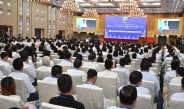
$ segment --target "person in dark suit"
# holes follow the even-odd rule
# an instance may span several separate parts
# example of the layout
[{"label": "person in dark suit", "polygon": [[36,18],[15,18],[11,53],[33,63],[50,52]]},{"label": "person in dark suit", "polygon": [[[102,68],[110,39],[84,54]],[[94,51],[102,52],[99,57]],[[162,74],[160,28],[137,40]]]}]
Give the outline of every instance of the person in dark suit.
[{"label": "person in dark suit", "polygon": [[81,103],[77,101],[75,101],[73,95],[72,97],[73,84],[71,76],[66,74],[62,74],[62,76],[58,78],[57,82],[59,89],[61,92],[61,94],[59,96],[51,98],[49,102],[51,104],[58,105],[62,106],[69,107],[77,109],[85,109],[84,105]]}]

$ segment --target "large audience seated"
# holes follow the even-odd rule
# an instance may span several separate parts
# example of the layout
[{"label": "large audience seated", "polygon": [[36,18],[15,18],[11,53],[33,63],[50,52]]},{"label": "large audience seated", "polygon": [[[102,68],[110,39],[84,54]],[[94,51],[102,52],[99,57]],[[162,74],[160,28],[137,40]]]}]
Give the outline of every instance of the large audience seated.
[{"label": "large audience seated", "polygon": [[[170,99],[174,98],[183,100],[184,94],[183,92],[184,88],[184,46],[175,46],[173,42],[169,44],[160,46],[160,45],[148,43],[144,44],[120,42],[88,42],[71,39],[63,39],[59,40],[57,39],[33,38],[29,39],[17,38],[11,38],[0,42],[0,56],[1,54],[0,66],[1,96],[7,96],[21,100],[25,109],[35,109],[43,103],[39,101],[39,85],[40,81],[50,83],[58,87],[59,91],[58,95],[52,96],[48,103],[56,105],[78,109],[93,109],[90,107],[97,107],[94,109],[130,109],[140,105],[141,101],[140,96],[144,98],[151,96],[150,102],[153,107],[160,105],[161,99],[163,99],[163,108],[170,108]],[[25,87],[21,87],[20,83],[15,81],[20,78],[23,82]],[[78,95],[81,90],[83,91],[87,90],[90,92],[85,92],[85,96]],[[24,92],[20,90],[25,90],[26,100],[24,98],[19,92]],[[98,96],[102,97],[98,100],[95,100]],[[84,99],[91,101],[89,102],[84,102]],[[94,93],[93,91],[97,91],[99,93]],[[49,91],[49,88],[44,90]],[[171,88],[176,86],[176,89]],[[77,77],[79,81],[76,80]]]}]

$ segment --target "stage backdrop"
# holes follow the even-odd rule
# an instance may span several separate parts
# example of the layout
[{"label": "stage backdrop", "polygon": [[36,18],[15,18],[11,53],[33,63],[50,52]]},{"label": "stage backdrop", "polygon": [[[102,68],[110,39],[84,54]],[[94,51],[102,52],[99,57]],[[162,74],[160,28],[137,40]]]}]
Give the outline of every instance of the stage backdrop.
[{"label": "stage backdrop", "polygon": [[106,41],[127,41],[132,42],[130,41],[134,42],[138,41],[138,38],[142,36],[143,37],[147,36],[146,35],[146,18],[135,18],[124,16],[106,16],[105,29],[105,37],[104,37]]}]

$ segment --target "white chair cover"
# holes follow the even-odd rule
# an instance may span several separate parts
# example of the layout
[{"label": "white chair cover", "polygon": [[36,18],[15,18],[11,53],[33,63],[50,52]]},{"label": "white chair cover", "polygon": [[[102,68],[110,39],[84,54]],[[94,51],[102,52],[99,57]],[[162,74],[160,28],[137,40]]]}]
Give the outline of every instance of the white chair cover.
[{"label": "white chair cover", "polygon": [[59,92],[58,88],[57,83],[48,82],[40,80],[38,80],[38,86],[39,100],[40,103],[45,102],[49,102],[50,99],[55,96],[59,95],[60,92]]},{"label": "white chair cover", "polygon": [[183,109],[184,107],[183,103],[184,105],[184,100],[182,99],[171,98],[170,101],[170,108],[168,109]]},{"label": "white chair cover", "polygon": [[63,72],[67,72],[68,69],[72,69],[73,67],[74,66],[67,65],[57,64],[60,65],[62,68]]},{"label": "white chair cover", "polygon": [[103,106],[103,90],[102,88],[94,87],[88,87],[84,85],[77,85],[76,89],[77,97],[77,101],[81,102],[82,103],[83,103],[86,109],[104,109]]},{"label": "white chair cover", "polygon": [[169,83],[168,94],[167,99],[169,102],[170,97],[175,93],[181,92],[181,84],[179,84]]},{"label": "white chair cover", "polygon": [[12,107],[17,107],[21,109],[25,108],[24,107],[22,103],[22,100],[20,99],[8,96],[6,96],[0,95],[0,109],[8,109]]},{"label": "white chair cover", "polygon": [[36,57],[37,62],[39,62],[42,58],[43,57]]},{"label": "white chair cover", "polygon": [[24,80],[19,78],[14,78],[16,82],[16,94],[20,96],[24,103],[28,102],[27,101],[26,92],[26,88]]},{"label": "white chair cover", "polygon": [[59,59],[59,55],[51,55],[51,60],[54,59]]},{"label": "white chair cover", "polygon": [[150,92],[152,100],[151,99],[152,104],[154,104],[155,90],[155,83],[152,81],[148,81],[142,80],[142,82],[141,86],[147,88]]},{"label": "white chair cover", "polygon": [[119,78],[120,78],[120,86],[127,85],[126,80],[126,75],[124,71],[120,70],[118,70],[112,69],[113,72],[117,73]]},{"label": "white chair cover", "polygon": [[153,107],[153,105],[151,101],[151,95],[142,94],[138,94],[137,97],[136,104],[135,108],[138,109],[152,109]]},{"label": "white chair cover", "polygon": [[103,63],[97,62],[100,67],[101,67],[102,71],[106,70],[105,69],[105,63]]},{"label": "white chair cover", "polygon": [[96,70],[97,72],[97,67],[86,66],[82,66],[81,69],[83,71],[87,74],[88,70],[91,69]]},{"label": "white chair cover", "polygon": [[117,93],[117,77],[111,77],[102,75],[104,76],[99,75],[101,76],[96,77],[98,78],[96,84],[98,86],[101,88],[103,88],[105,97],[106,98],[112,101],[111,103],[107,103],[110,105],[108,106],[116,105]]},{"label": "white chair cover", "polygon": [[132,61],[132,63],[131,61],[132,71],[136,70],[136,62]]},{"label": "white chair cover", "polygon": [[42,66],[42,62],[36,62],[36,68],[41,67]]},{"label": "white chair cover", "polygon": [[14,59],[8,58],[8,61],[7,61],[10,65],[11,66],[13,62]]},{"label": "white chair cover", "polygon": [[47,103],[43,103],[45,102],[41,103],[41,109],[75,109],[73,108],[66,107],[62,106],[59,106]]},{"label": "white chair cover", "polygon": [[5,67],[4,65],[0,65],[0,69],[2,72],[4,76],[8,76],[9,73],[12,73],[10,72],[8,72]]},{"label": "white chair cover", "polygon": [[65,59],[53,59],[53,61],[55,65],[60,63],[60,62],[64,60]]},{"label": "white chair cover", "polygon": [[132,66],[130,65],[125,65],[124,68],[127,69],[131,74],[132,70]]},{"label": "white chair cover", "polygon": [[139,70],[140,66],[139,59],[132,59],[132,62],[135,62],[135,70]]},{"label": "white chair cover", "polygon": [[76,95],[76,86],[79,85],[83,84],[82,75],[70,74],[69,74],[72,78],[74,88],[73,86],[73,95]]},{"label": "white chair cover", "polygon": [[44,70],[36,69],[35,72],[36,70],[36,74],[37,80],[42,80],[46,77],[51,76],[51,70]]}]

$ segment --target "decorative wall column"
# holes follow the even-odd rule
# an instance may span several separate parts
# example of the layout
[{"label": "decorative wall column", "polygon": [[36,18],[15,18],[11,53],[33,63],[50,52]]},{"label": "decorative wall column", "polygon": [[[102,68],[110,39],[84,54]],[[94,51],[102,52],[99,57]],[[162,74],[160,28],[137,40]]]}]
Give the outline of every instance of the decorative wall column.
[{"label": "decorative wall column", "polygon": [[19,31],[20,32],[18,32],[20,36],[23,36],[23,0],[19,0],[19,3],[18,14],[19,12],[18,16],[18,20],[19,24],[18,22],[19,26],[18,24]]}]

